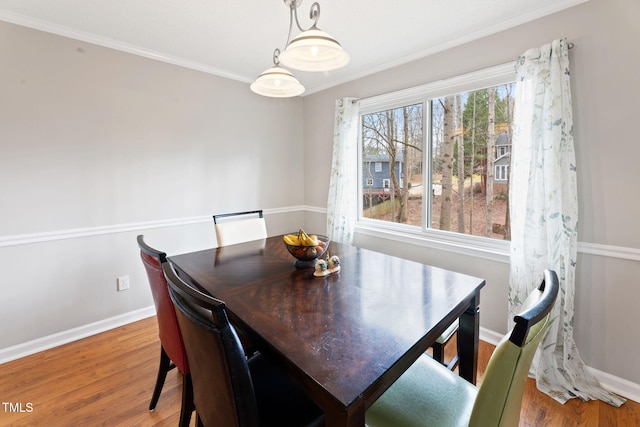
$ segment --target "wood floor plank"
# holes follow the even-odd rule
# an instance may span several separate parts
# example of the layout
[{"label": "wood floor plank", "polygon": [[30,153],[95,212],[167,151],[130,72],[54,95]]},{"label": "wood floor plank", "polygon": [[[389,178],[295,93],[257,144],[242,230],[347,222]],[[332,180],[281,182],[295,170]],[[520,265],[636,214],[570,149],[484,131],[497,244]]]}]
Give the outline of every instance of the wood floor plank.
[{"label": "wood floor plank", "polygon": [[[0,405],[0,426],[25,427],[29,426],[76,427],[107,426],[176,427],[179,419],[182,377],[175,369],[169,373],[155,411],[147,411],[157,372],[160,348],[156,319],[152,317],[65,345],[0,365],[0,401],[15,404],[21,404],[24,411],[28,402],[32,405],[32,412],[10,412]],[[583,402],[573,398],[563,406],[537,390],[533,379],[529,379],[526,385],[520,427],[564,426],[569,427],[640,427],[640,404],[630,401],[618,409],[599,401]],[[494,347],[481,341],[479,353],[478,382],[481,382],[485,367]],[[448,358],[455,347],[455,341],[447,346]]]}]

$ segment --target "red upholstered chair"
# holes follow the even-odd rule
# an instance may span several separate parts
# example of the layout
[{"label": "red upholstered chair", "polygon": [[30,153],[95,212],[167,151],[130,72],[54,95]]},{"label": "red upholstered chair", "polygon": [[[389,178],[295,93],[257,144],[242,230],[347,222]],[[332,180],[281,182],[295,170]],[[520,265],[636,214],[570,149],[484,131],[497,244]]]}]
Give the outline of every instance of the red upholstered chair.
[{"label": "red upholstered chair", "polygon": [[179,427],[189,427],[191,415],[194,410],[192,382],[183,339],[178,324],[174,307],[169,295],[168,286],[161,265],[166,259],[166,254],[150,247],[144,241],[144,235],[138,235],[137,239],[141,257],[147,273],[156,309],[161,346],[160,363],[156,383],[150,404],[149,410],[155,409],[168,372],[176,367],[183,376],[182,405]]}]

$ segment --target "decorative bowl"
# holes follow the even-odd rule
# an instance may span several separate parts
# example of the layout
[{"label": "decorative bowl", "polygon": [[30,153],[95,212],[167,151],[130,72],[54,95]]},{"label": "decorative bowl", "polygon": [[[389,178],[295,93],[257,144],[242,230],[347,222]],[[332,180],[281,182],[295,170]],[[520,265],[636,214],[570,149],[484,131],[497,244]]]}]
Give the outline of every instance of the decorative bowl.
[{"label": "decorative bowl", "polygon": [[330,240],[327,236],[321,235],[316,235],[319,242],[319,245],[313,246],[291,245],[283,242],[290,254],[298,260],[294,263],[297,268],[308,268],[315,267],[315,263],[317,259],[323,256],[329,246]]}]

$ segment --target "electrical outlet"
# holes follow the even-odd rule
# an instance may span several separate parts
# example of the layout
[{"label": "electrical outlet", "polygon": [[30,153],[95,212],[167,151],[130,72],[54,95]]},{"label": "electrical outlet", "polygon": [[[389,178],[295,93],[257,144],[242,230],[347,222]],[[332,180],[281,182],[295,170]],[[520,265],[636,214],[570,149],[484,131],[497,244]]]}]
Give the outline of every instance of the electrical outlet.
[{"label": "electrical outlet", "polygon": [[129,276],[122,276],[117,278],[117,291],[121,291],[128,290],[130,287],[130,283]]}]

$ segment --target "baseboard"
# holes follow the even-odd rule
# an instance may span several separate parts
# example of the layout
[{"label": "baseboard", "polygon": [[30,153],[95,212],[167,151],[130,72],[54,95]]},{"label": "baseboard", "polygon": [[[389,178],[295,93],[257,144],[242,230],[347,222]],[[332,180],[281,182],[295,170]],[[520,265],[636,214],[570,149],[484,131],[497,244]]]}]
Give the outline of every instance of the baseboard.
[{"label": "baseboard", "polygon": [[[601,385],[610,391],[624,397],[625,398],[640,403],[640,385],[627,380],[590,367],[587,367],[592,374],[597,378]],[[480,339],[490,344],[495,345],[503,338],[503,335],[485,328],[480,327]]]},{"label": "baseboard", "polygon": [[640,403],[640,385],[624,379],[590,367],[587,367],[594,376],[598,379],[602,386],[614,393],[619,395],[629,400]]},{"label": "baseboard", "polygon": [[140,320],[150,317],[155,315],[155,306],[151,306],[106,319],[61,332],[20,344],[2,349],[0,349],[0,364],[14,360],[74,341],[131,323]]},{"label": "baseboard", "polygon": [[480,337],[479,337],[481,340],[493,345],[497,345],[503,337],[503,334],[500,334],[491,330],[481,327],[480,328]]}]

